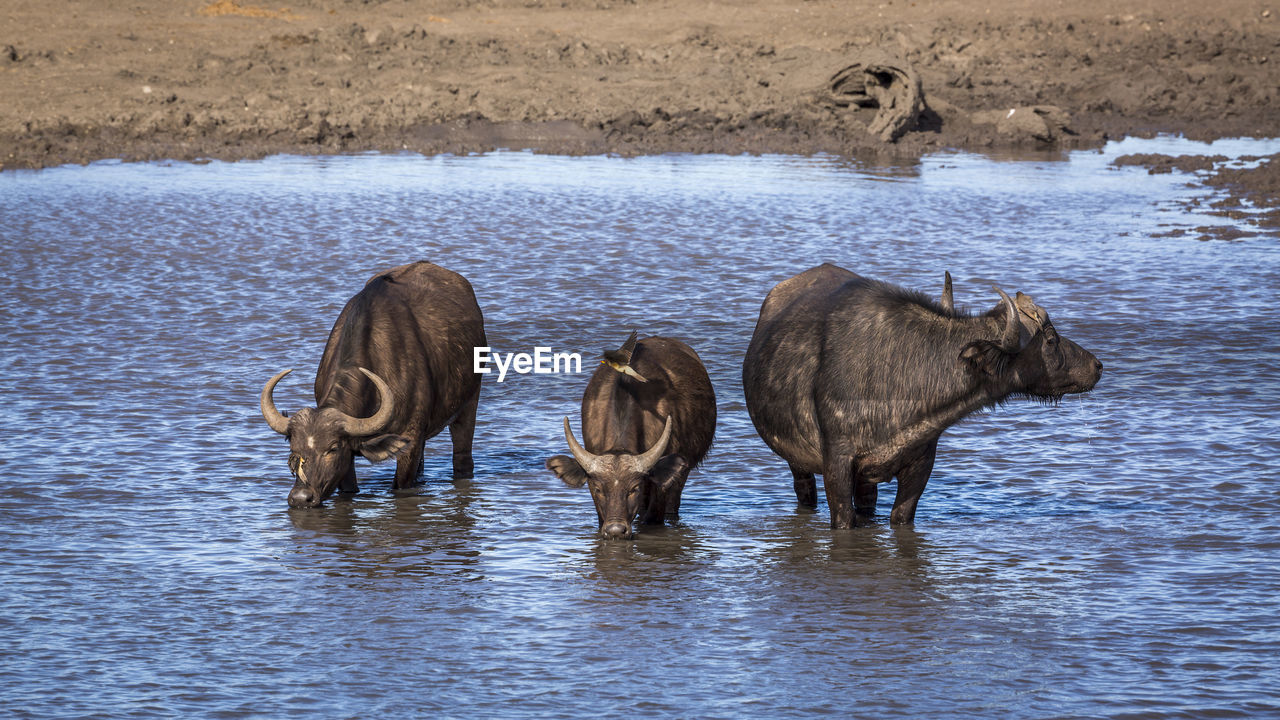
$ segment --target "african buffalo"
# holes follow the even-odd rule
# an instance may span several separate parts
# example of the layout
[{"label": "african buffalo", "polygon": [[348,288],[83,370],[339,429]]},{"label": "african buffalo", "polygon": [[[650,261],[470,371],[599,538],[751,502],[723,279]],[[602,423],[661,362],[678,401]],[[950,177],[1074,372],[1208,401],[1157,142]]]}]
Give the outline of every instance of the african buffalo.
[{"label": "african buffalo", "polygon": [[954,310],[949,273],[941,304],[913,291],[863,277],[828,263],[779,283],[766,297],[744,362],[743,381],[748,410],[755,427],[770,448],[789,463],[799,504],[816,507],[815,473],[822,475],[833,528],[852,527],[856,514],[874,514],[876,485],[897,476],[898,487],[890,522],[909,524],[932,470],[939,436],[945,429],[971,413],[1017,394],[1055,402],[1065,394],[1089,392],[1100,379],[1102,365],[1092,354],[1057,333],[1045,310],[1020,292],[1015,302],[999,289],[1000,303],[984,315],[971,315]]},{"label": "african buffalo", "polygon": [[584,447],[576,441],[566,416],[563,429],[573,457],[558,455],[548,459],[545,466],[571,487],[588,486],[598,514],[600,536],[607,538],[631,538],[635,518],[641,514],[645,523],[661,524],[668,513],[677,514],[684,485],[690,471],[700,463],[711,446],[715,430],[716,409],[715,394],[704,366],[696,352],[681,341],[663,337],[650,337],[637,342],[634,331],[620,350],[607,352],[585,389],[581,407]]},{"label": "african buffalo", "polygon": [[260,395],[261,411],[269,427],[288,438],[291,451],[289,463],[296,479],[287,501],[296,508],[321,505],[340,485],[342,492],[357,492],[353,455],[357,453],[374,462],[396,456],[395,489],[410,487],[422,472],[425,441],[448,425],[453,443],[453,478],[471,477],[473,466],[471,448],[481,381],[471,368],[473,348],[487,346],[482,315],[470,283],[461,275],[428,262],[417,262],[377,274],[347,303],[331,330],[315,379],[316,408],[305,408],[288,417],[277,410],[271,396],[276,383],[291,370],[284,370],[268,380]]}]

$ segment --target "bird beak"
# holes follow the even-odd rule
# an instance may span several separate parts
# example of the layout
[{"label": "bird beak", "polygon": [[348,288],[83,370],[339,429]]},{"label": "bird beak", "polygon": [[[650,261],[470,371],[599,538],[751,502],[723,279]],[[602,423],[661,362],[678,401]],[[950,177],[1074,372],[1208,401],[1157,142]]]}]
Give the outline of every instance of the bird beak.
[{"label": "bird beak", "polygon": [[623,374],[630,376],[636,379],[640,382],[647,382],[647,379],[638,373],[628,365],[623,365],[620,369]]}]

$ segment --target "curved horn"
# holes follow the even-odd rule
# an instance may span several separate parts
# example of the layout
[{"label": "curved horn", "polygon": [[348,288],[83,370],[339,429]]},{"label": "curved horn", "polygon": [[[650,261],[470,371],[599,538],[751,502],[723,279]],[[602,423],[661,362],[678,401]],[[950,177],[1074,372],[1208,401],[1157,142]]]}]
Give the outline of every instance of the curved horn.
[{"label": "curved horn", "polygon": [[949,312],[954,312],[953,285],[952,278],[949,271],[945,271],[944,290],[942,294],[940,303],[943,309]]},{"label": "curved horn", "polygon": [[670,438],[672,427],[671,415],[667,415],[663,432],[658,441],[641,455],[635,457],[632,465],[637,472],[648,472],[664,454]]},{"label": "curved horn", "polygon": [[290,373],[293,369],[286,369],[272,376],[266,383],[260,394],[260,406],[263,417],[271,429],[282,435],[287,433],[289,421],[287,417],[276,408],[272,396],[273,390],[277,383],[286,375]]},{"label": "curved horn", "polygon": [[1006,317],[1005,326],[999,341],[999,346],[1006,351],[1016,353],[1020,348],[1020,324],[1018,320],[1018,312],[1012,299],[1001,289],[993,285],[992,288],[1000,295],[1006,306]]},{"label": "curved horn", "polygon": [[567,415],[563,421],[565,437],[574,458],[588,475],[596,474],[602,462],[600,457],[591,453],[578,443],[572,432]]},{"label": "curved horn", "polygon": [[369,436],[379,433],[391,419],[394,407],[390,390],[386,383],[379,376],[365,368],[359,367],[360,371],[370,378],[378,390],[380,403],[378,411],[372,416],[365,418],[357,418],[343,414],[343,420],[342,427],[344,432],[351,436]]}]

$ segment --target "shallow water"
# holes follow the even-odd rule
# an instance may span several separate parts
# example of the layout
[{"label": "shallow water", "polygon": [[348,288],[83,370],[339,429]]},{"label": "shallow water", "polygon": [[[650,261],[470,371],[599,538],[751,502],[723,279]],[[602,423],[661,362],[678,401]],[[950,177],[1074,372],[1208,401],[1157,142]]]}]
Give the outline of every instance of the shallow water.
[{"label": "shallow water", "polygon": [[[559,158],[509,152],[470,157],[279,158],[232,164],[115,164],[0,174],[0,277],[5,493],[0,494],[0,701],[16,717],[580,717],[601,712],[683,717],[1245,717],[1280,713],[1280,484],[1280,365],[1277,237],[1211,243],[1159,234],[1221,221],[1185,211],[1186,178],[1107,166],[1123,152],[1276,153],[1278,142],[1197,144],[1162,140],[1110,145],[1105,151],[1015,160],[944,154],[907,167],[870,167],[830,158],[736,157]],[[743,405],[739,370],[760,303],[772,284],[823,261],[936,293],[951,270],[959,305],[993,306],[992,283],[1031,294],[1053,314],[1057,327],[1107,363],[1097,390],[1054,407],[1016,401],[948,431],[914,527],[888,527],[889,488],[875,526],[833,533],[825,510],[797,510],[787,468],[755,435]],[[482,393],[474,481],[450,483],[447,434],[429,443],[425,483],[403,494],[390,491],[393,465],[358,464],[362,493],[307,512],[287,509],[287,445],[261,421],[255,396],[277,369],[298,368],[276,391],[282,409],[302,407],[329,328],[346,299],[376,270],[425,258],[465,274],[475,285],[495,349],[528,353],[537,345],[584,354],[583,375],[487,376]],[[573,417],[596,355],[636,330],[685,338],[709,366],[721,416],[714,451],[690,479],[678,525],[642,529],[633,543],[597,542],[591,500],[542,469],[544,457],[564,451],[561,416]]]}]

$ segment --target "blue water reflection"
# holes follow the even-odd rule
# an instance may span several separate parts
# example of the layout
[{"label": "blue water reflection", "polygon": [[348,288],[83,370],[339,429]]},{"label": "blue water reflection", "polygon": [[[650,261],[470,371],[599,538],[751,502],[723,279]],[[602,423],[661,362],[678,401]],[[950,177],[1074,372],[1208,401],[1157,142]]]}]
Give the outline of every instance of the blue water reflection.
[{"label": "blue water reflection", "polygon": [[[1280,151],[1275,140],[1198,144],[1167,138],[1111,144],[1102,151],[1005,159],[948,153],[896,168],[825,157],[551,157],[542,155],[283,157],[235,164],[119,164],[0,174],[0,301],[4,350],[0,389],[9,489],[1,498],[0,697],[15,716],[577,717],[610,711],[678,717],[824,717],[840,714],[948,718],[1262,715],[1278,713],[1280,490],[1275,481],[1280,438],[1276,236],[1208,243],[1167,231],[1229,221],[1188,209],[1182,201],[1205,193],[1180,177],[1109,165],[1125,152],[1264,154]],[[300,368],[275,394],[282,409],[309,403],[311,374],[341,305],[374,271],[422,257],[463,273],[476,286],[492,346],[507,353],[546,346],[592,357],[636,330],[685,338],[706,361],[720,402],[716,446],[687,488],[679,524],[643,530],[634,543],[598,543],[591,500],[540,468],[544,457],[563,451],[560,417],[575,415],[586,375],[489,376],[482,391],[473,482],[448,482],[447,438],[431,441],[423,485],[393,493],[390,466],[359,465],[362,493],[311,512],[287,509],[286,447],[257,415],[257,390],[279,368]],[[1034,295],[1061,329],[1108,365],[1097,391],[1054,407],[1014,402],[950,430],[913,527],[831,532],[825,511],[797,510],[786,466],[757,439],[744,408],[739,369],[761,300],[774,283],[823,260],[936,293],[950,269],[960,305],[993,306],[992,283]]]}]

